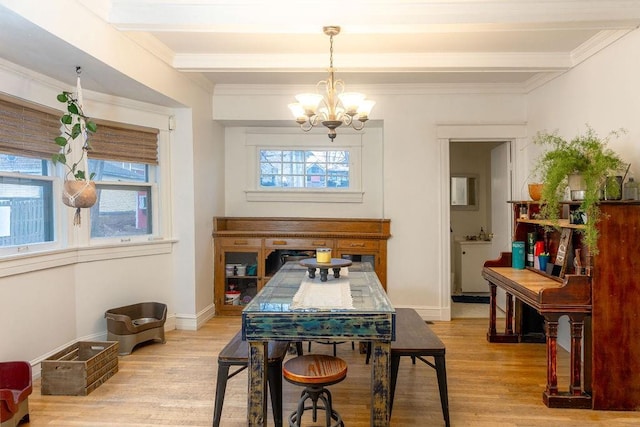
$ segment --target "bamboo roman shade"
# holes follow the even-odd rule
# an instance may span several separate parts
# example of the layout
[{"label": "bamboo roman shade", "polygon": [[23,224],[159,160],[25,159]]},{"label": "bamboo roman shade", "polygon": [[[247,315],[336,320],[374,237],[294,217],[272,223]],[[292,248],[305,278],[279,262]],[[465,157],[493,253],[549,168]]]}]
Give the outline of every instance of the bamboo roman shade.
[{"label": "bamboo roman shade", "polygon": [[[27,106],[19,102],[13,102],[0,98],[0,152],[28,157],[47,159],[59,151],[59,147],[54,143],[54,139],[61,134],[60,112],[55,114]],[[90,136],[89,141],[92,149],[89,153],[89,158],[94,159],[122,161],[158,165],[158,130],[109,122],[101,122],[96,120],[98,127],[98,132]]]},{"label": "bamboo roman shade", "polygon": [[125,127],[121,127],[114,123],[105,124],[97,121],[98,131],[90,137],[89,141],[92,149],[89,153],[89,158],[93,159],[127,161],[125,162],[141,163],[157,165],[158,130],[154,129],[134,129]]},{"label": "bamboo roman shade", "polygon": [[60,134],[60,125],[59,118],[52,114],[0,99],[0,152],[22,156],[49,159],[54,154],[59,151],[59,147],[53,142],[54,138]]}]

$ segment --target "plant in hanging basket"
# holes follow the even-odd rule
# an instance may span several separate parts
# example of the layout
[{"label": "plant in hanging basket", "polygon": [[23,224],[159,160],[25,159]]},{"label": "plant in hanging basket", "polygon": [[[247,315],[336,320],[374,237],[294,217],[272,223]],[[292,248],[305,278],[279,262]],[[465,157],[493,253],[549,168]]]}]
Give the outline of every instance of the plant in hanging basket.
[{"label": "plant in hanging basket", "polygon": [[80,208],[90,208],[97,202],[97,194],[95,184],[93,181],[81,180],[68,180],[64,182],[64,189],[62,197],[63,203],[69,207]]},{"label": "plant in hanging basket", "polygon": [[[51,157],[54,164],[62,163],[67,169],[62,199],[65,205],[76,209],[73,224],[79,226],[81,222],[81,208],[89,208],[97,202],[97,196],[95,184],[92,180],[95,173],[88,174],[88,152],[91,148],[89,141],[89,136],[97,131],[97,126],[82,110],[82,94],[80,86],[80,67],[76,67],[77,79],[77,91],[75,97],[71,92],[65,91],[57,95],[57,101],[66,104],[66,112],[60,117],[61,126],[61,135],[54,139],[55,144],[60,147],[60,151]],[[73,150],[78,148],[82,151],[78,155]]]}]

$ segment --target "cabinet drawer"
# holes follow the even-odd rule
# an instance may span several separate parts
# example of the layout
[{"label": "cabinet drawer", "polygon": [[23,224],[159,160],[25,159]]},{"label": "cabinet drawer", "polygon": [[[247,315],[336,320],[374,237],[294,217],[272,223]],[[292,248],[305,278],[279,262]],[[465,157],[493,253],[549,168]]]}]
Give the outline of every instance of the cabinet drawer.
[{"label": "cabinet drawer", "polygon": [[244,238],[240,237],[236,238],[232,238],[224,238],[220,239],[220,244],[225,247],[261,247],[262,239],[258,238]]},{"label": "cabinet drawer", "polygon": [[361,250],[379,250],[379,242],[376,240],[366,240],[346,239],[338,240],[337,247],[338,249]]},{"label": "cabinet drawer", "polygon": [[333,247],[333,239],[316,238],[312,239],[288,238],[265,238],[265,248],[284,249],[307,249],[312,250],[321,247]]}]

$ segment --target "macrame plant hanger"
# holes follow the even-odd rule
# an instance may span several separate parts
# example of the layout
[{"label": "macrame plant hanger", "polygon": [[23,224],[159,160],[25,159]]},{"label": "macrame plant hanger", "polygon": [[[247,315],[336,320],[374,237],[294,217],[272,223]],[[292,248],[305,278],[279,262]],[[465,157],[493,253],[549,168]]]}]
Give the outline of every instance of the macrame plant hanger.
[{"label": "macrame plant hanger", "polygon": [[[65,177],[65,182],[63,198],[64,203],[71,207],[75,207],[75,212],[73,222],[73,226],[81,226],[81,209],[92,206],[95,201],[95,196],[92,201],[87,202],[84,195],[88,188],[96,186],[85,175],[85,179],[80,181],[72,179],[68,180],[68,176],[73,173],[70,170]],[[85,119],[83,116],[83,99],[80,81],[81,67],[77,65],[76,69],[77,77],[77,85],[76,90],[77,104],[81,114],[76,117],[80,126],[80,132],[82,155],[82,165],[86,174],[88,174],[88,137]],[[95,191],[92,193],[95,195]]]}]

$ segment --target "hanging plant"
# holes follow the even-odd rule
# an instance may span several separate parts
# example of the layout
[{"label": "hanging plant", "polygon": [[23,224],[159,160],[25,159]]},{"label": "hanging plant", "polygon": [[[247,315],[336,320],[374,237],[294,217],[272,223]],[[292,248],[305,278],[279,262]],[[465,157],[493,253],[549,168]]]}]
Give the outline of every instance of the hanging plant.
[{"label": "hanging plant", "polygon": [[[60,152],[53,155],[52,160],[54,164],[63,164],[67,170],[65,177],[64,188],[62,200],[65,205],[76,208],[76,213],[74,217],[74,225],[81,225],[80,209],[92,207],[97,201],[95,184],[92,180],[96,173],[88,174],[88,152],[91,148],[88,137],[97,131],[97,126],[84,112],[82,108],[82,95],[80,85],[80,67],[77,67],[77,92],[75,96],[72,92],[64,91],[56,96],[58,101],[66,104],[66,113],[61,116],[62,134],[53,140],[60,148]],[[71,162],[74,157],[73,149],[79,146],[81,150],[80,156],[75,158],[75,161]]]}]

